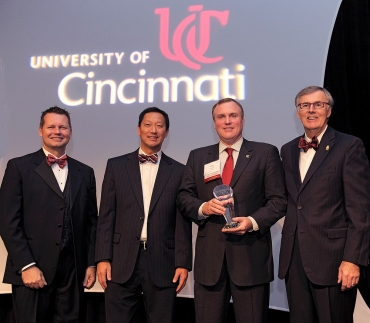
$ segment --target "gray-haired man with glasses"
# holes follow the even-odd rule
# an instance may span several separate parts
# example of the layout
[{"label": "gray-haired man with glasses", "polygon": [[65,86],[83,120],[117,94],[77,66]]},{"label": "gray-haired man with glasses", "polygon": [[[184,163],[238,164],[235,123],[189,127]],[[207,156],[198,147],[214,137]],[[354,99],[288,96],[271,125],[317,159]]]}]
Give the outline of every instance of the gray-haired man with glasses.
[{"label": "gray-haired man with glasses", "polygon": [[342,322],[353,322],[353,313],[361,270],[368,265],[370,250],[370,200],[368,196],[370,189],[370,170],[363,143],[359,138],[338,132],[327,125],[334,102],[332,96],[326,89],[316,86],[309,86],[300,91],[295,98],[296,112],[304,127],[305,134],[284,145],[281,150],[282,159],[288,196],[288,206],[282,234],[279,269],[279,278],[285,279],[290,312],[290,322]]}]

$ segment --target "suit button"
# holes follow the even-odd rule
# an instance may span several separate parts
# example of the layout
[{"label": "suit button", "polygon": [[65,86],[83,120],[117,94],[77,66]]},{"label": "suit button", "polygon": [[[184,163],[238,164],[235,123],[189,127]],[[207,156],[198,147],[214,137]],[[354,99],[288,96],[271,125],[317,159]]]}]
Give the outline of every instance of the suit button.
[{"label": "suit button", "polygon": [[59,209],[59,210],[63,210],[64,208],[62,205]]},{"label": "suit button", "polygon": [[61,244],[58,242],[54,243],[58,246]]},{"label": "suit button", "polygon": [[292,237],[294,234],[293,232],[290,233]]},{"label": "suit button", "polygon": [[139,240],[141,238],[138,236],[136,236],[136,240]]},{"label": "suit button", "polygon": [[62,224],[58,224],[59,229],[61,226],[62,228]]},{"label": "suit button", "polygon": [[298,206],[298,210],[301,210],[302,208],[302,206]]},{"label": "suit button", "polygon": [[144,220],[144,217],[140,217],[140,220]]}]

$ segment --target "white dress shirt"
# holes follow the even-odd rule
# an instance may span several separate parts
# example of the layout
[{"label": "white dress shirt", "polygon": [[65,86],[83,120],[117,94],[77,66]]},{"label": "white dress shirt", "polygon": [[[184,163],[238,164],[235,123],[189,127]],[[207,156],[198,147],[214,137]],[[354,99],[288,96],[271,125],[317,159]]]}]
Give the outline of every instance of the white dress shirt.
[{"label": "white dress shirt", "polygon": [[[148,215],[152,194],[160,162],[161,158],[161,151],[157,152],[158,156],[158,162],[155,164],[149,161],[143,163],[139,163],[140,167],[141,180],[143,197],[144,209],[144,221],[142,230],[141,235],[141,241],[147,241],[147,225]],[[139,154],[146,154],[140,147]]]},{"label": "white dress shirt", "polygon": [[[51,168],[54,174],[60,188],[63,193],[67,179],[68,173],[68,159],[67,162],[64,168],[60,168],[59,164],[55,163],[51,166]],[[58,158],[49,152],[43,147],[44,148],[42,148],[46,156],[50,154],[51,155],[58,159]],[[65,152],[60,158],[66,155]]]},{"label": "white dress shirt", "polygon": [[[317,151],[312,148],[310,148],[305,152],[301,147],[300,152],[299,165],[301,180],[302,184],[313,159]],[[319,144],[327,128],[327,125],[326,127],[322,133],[317,137],[318,141]],[[305,139],[307,142],[311,142],[311,139],[307,137],[306,133],[305,135]]]}]

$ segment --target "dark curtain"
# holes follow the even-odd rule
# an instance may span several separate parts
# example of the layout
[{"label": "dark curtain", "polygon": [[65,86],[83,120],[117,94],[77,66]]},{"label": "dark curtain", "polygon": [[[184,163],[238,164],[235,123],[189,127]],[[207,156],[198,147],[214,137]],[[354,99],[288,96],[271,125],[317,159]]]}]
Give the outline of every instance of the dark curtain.
[{"label": "dark curtain", "polygon": [[332,115],[329,122],[332,127],[339,131],[357,136],[363,140],[365,145],[368,157],[370,156],[370,43],[370,4],[369,0],[343,0],[334,27],[330,44],[329,49],[325,73],[324,85],[334,97],[335,102]]},{"label": "dark curtain", "polygon": [[[328,89],[333,96],[335,102],[332,114],[329,123],[332,127],[339,131],[357,136],[363,140],[368,158],[370,159],[370,0],[343,0],[339,10],[333,31],[328,54],[324,82],[324,87]],[[359,285],[360,291],[366,303],[370,308],[370,265],[363,272],[364,278]]]}]

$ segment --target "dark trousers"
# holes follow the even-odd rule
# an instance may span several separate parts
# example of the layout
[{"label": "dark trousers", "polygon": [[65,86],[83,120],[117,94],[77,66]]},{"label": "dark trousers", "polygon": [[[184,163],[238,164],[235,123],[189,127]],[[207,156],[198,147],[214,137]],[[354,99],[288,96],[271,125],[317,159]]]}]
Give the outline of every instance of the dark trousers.
[{"label": "dark trousers", "polygon": [[52,283],[47,281],[48,285],[40,289],[32,289],[22,285],[13,285],[12,289],[13,305],[15,317],[17,323],[77,323],[78,319],[80,302],[80,296],[83,292],[82,287],[82,282],[78,285],[76,274],[74,256],[73,250],[69,250],[66,248],[61,251],[58,263],[56,275]]},{"label": "dark trousers", "polygon": [[225,259],[219,280],[214,286],[206,286],[195,282],[194,289],[194,296],[196,319],[196,323],[222,323],[226,322],[230,298],[232,297],[236,323],[262,323],[267,322],[267,318],[269,305],[269,299],[270,283],[252,286],[238,286],[233,283],[228,274],[226,261]]},{"label": "dark trousers", "polygon": [[[147,250],[140,249],[134,271],[130,279],[124,284],[109,282],[105,294],[106,323],[137,323],[138,312],[141,296],[143,296],[144,304],[148,323],[169,323],[174,322],[174,312],[176,293],[176,286],[165,288],[158,288],[152,283],[149,272]],[[162,264],[155,264],[159,266]]]},{"label": "dark trousers", "polygon": [[293,250],[293,256],[287,277],[285,278],[288,302],[290,313],[290,323],[353,323],[353,313],[356,301],[357,287],[345,291],[341,291],[341,285],[326,286],[322,286],[314,284],[309,280],[304,270],[302,263],[301,256],[297,239],[295,239]]}]

